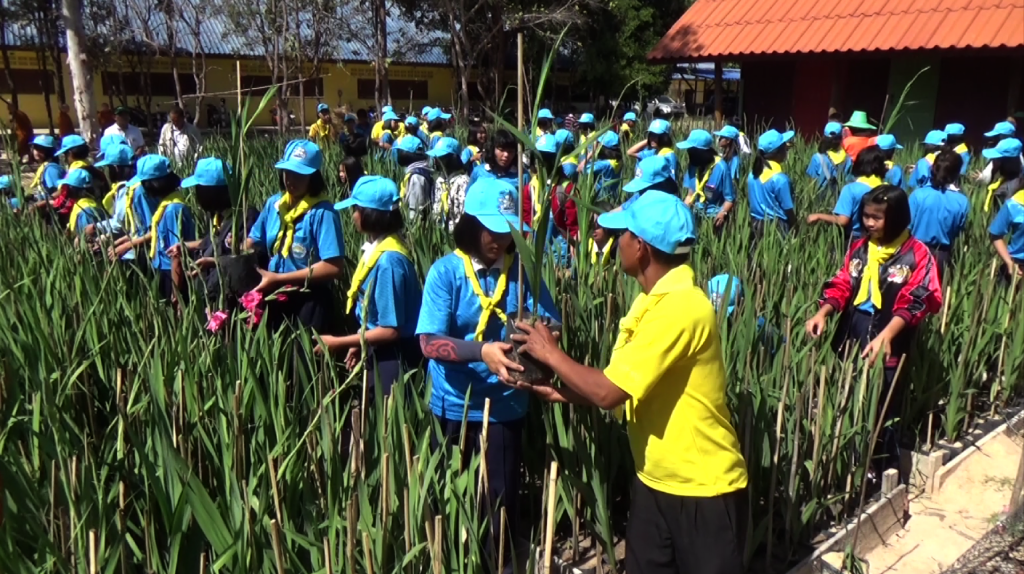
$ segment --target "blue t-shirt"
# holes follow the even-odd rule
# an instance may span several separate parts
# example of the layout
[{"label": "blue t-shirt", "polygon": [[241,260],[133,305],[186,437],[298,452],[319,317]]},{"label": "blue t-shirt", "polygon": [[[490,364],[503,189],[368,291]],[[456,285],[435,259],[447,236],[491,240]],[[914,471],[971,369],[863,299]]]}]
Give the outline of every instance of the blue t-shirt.
[{"label": "blue t-shirt", "polygon": [[[466,190],[470,189],[477,179],[498,179],[506,182],[513,186],[518,192],[518,173],[515,171],[510,171],[499,176],[492,172],[488,164],[483,163],[474,167]],[[523,186],[525,188],[529,181],[529,173],[523,173]]]},{"label": "blue t-shirt", "polygon": [[1014,197],[1004,203],[989,227],[989,235],[994,238],[1005,238],[1007,234],[1011,236],[1008,245],[1009,254],[1014,261],[1019,263],[1024,262],[1024,206]]},{"label": "blue t-shirt", "polygon": [[930,181],[932,162],[926,157],[920,159],[915,166],[907,183],[911,190],[928,185]]},{"label": "blue t-shirt", "polygon": [[909,197],[911,216],[910,231],[915,238],[929,246],[951,246],[965,227],[971,204],[965,194],[952,190],[939,190],[929,185],[914,191]]},{"label": "blue t-shirt", "polygon": [[395,141],[394,135],[389,131],[384,131],[381,136],[379,141],[383,144],[394,145]]},{"label": "blue t-shirt", "polygon": [[286,273],[308,268],[321,261],[344,256],[344,242],[340,217],[330,201],[325,199],[308,210],[297,223],[290,253],[286,257],[274,251],[273,246],[281,227],[281,216],[275,206],[283,194],[279,193],[273,196],[268,200],[249,234],[249,238],[262,247],[271,255],[269,270],[276,273]]},{"label": "blue t-shirt", "polygon": [[[459,363],[430,359],[427,367],[432,381],[430,404],[434,415],[453,420],[460,420],[464,413],[466,392],[471,390],[469,400],[468,421],[482,421],[485,399],[491,399],[490,421],[499,422],[518,420],[525,416],[528,402],[528,393],[506,386],[483,362]],[[453,253],[436,261],[429,270],[424,286],[423,297],[416,334],[442,335],[469,341],[473,341],[481,312],[480,302],[467,277],[463,260]],[[505,294],[496,306],[512,317],[518,309],[517,296],[518,283],[517,266],[514,260],[509,270]],[[546,287],[542,286],[541,308],[536,309],[529,286],[524,280],[524,295],[527,308],[541,316],[558,318],[558,311]],[[505,325],[497,314],[492,312],[483,336],[483,342],[503,341],[506,333]],[[476,271],[484,294],[493,295],[500,272],[499,267]]]},{"label": "blue t-shirt", "polygon": [[355,312],[356,319],[361,322],[368,287],[373,286],[373,291],[367,312],[367,329],[382,327],[396,328],[401,338],[407,338],[415,335],[422,295],[422,291],[413,263],[401,253],[384,251],[360,287]]},{"label": "blue t-shirt", "polygon": [[668,157],[671,169],[673,179],[676,179],[676,175],[679,168],[679,163],[678,158],[671,148],[666,148],[659,150],[647,148],[638,153],[637,158],[637,163],[649,157],[659,156]]},{"label": "blue t-shirt", "polygon": [[902,166],[893,164],[888,170],[884,179],[886,183],[902,188],[904,181],[904,171]]},{"label": "blue t-shirt", "polygon": [[768,161],[759,177],[755,177],[752,172],[748,177],[748,182],[747,186],[751,212],[751,217],[757,220],[776,219],[786,219],[785,211],[794,208],[792,196],[790,179],[781,169],[778,163]]},{"label": "blue t-shirt", "polygon": [[817,153],[812,156],[807,168],[806,173],[815,180],[818,187],[825,187],[830,181],[834,180],[840,185],[844,184],[848,178],[852,164],[848,155],[840,164],[835,164],[827,153]]},{"label": "blue t-shirt", "polygon": [[969,164],[971,160],[971,155],[969,151],[965,151],[959,154],[962,160],[962,165],[960,173],[961,175],[965,175],[967,172]]},{"label": "blue t-shirt", "polygon": [[[710,168],[711,172],[703,190],[707,201],[695,203],[695,212],[710,217],[716,216],[725,202],[735,202],[735,195],[731,173],[728,164],[723,161],[719,161]],[[698,184],[696,167],[691,165],[684,175],[683,185],[688,195],[695,192]]]},{"label": "blue t-shirt", "polygon": [[134,190],[131,207],[133,214],[133,218],[135,229],[135,237],[141,237],[150,233],[153,215],[160,203],[146,193],[142,185],[137,185]]},{"label": "blue t-shirt", "polygon": [[870,185],[859,180],[843,186],[833,212],[836,215],[841,215],[850,218],[850,226],[853,238],[859,238],[862,234],[862,226],[859,215],[861,203],[864,196],[873,189]]},{"label": "blue t-shirt", "polygon": [[153,239],[157,242],[155,256],[152,262],[153,269],[166,270],[171,270],[171,260],[166,252],[171,246],[188,241],[194,241],[196,235],[194,218],[189,207],[185,204],[172,203],[166,207],[157,228],[157,237]]},{"label": "blue t-shirt", "polygon": [[734,156],[724,161],[726,161],[729,167],[730,175],[734,182],[734,184],[738,182],[742,163],[739,155],[734,155]]},{"label": "blue t-shirt", "polygon": [[607,198],[617,191],[620,180],[621,164],[606,159],[587,164],[586,168],[593,176],[598,199]]},{"label": "blue t-shirt", "polygon": [[80,210],[77,215],[75,230],[78,235],[83,234],[87,226],[91,224],[96,224],[102,221],[106,215],[98,208],[87,207]]},{"label": "blue t-shirt", "polygon": [[59,180],[65,176],[65,169],[56,163],[48,163],[42,174],[41,181],[41,186],[47,195],[52,195],[57,189]]}]

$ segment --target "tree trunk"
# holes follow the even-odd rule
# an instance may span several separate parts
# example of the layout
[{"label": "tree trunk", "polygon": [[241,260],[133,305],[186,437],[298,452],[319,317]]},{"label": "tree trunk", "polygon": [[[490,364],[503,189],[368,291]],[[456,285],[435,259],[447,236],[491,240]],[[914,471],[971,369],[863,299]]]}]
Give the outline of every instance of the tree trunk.
[{"label": "tree trunk", "polygon": [[375,33],[376,37],[375,46],[375,95],[378,112],[384,106],[389,104],[391,99],[387,64],[388,52],[387,23],[387,15],[386,0],[374,0],[373,4]]},{"label": "tree trunk", "polygon": [[81,19],[82,10],[80,0],[62,0],[62,17],[66,29],[68,58],[73,87],[75,109],[78,115],[80,129],[83,137],[88,141],[94,141],[98,135],[98,131],[96,123],[96,108],[93,91],[92,71],[84,50],[85,42],[84,28]]},{"label": "tree trunk", "polygon": [[5,1],[0,0],[0,60],[2,60],[4,77],[11,94],[11,102],[15,108],[19,108],[18,91],[12,80],[10,73],[11,67],[8,46],[7,29],[9,21],[8,14],[8,8]]},{"label": "tree trunk", "polygon": [[37,62],[42,73],[41,78],[42,85],[40,86],[44,99],[50,133],[51,135],[55,135],[51,97],[50,83],[48,80],[49,71],[47,63],[48,55],[44,52],[40,50],[37,54]]}]

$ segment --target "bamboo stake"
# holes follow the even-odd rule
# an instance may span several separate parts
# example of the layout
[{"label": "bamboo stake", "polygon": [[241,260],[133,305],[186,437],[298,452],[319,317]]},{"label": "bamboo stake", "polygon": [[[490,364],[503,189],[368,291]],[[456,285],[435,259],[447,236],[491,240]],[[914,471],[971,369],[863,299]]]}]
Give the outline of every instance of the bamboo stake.
[{"label": "bamboo stake", "polygon": [[551,574],[552,555],[555,517],[557,502],[558,472],[558,461],[552,461],[550,469],[546,520],[544,570],[545,574]]},{"label": "bamboo stake", "polygon": [[[403,490],[404,531],[405,545],[405,551],[407,556],[411,554],[412,542],[412,532],[410,516],[410,498],[408,485]],[[406,565],[405,570],[406,574],[411,574],[412,565],[410,563]]]},{"label": "bamboo stake", "polygon": [[98,574],[99,566],[97,560],[97,531],[94,529],[90,529],[88,536],[89,570],[90,574]]},{"label": "bamboo stake", "polygon": [[489,487],[487,461],[487,441],[489,425],[490,402],[490,398],[486,398],[484,406],[482,424],[482,428],[480,438],[480,462],[477,489],[477,505],[479,506],[482,498],[486,497],[488,509],[493,502],[488,494]]},{"label": "bamboo stake", "polygon": [[823,421],[822,412],[824,408],[824,397],[827,374],[826,368],[822,365],[820,373],[820,378],[817,396],[817,410],[815,418],[814,437],[812,460],[812,466],[810,476],[810,481],[813,485],[816,476],[818,464],[820,460],[821,433]]},{"label": "bamboo stake", "polygon": [[126,514],[126,488],[125,484],[122,480],[119,484],[119,497],[118,520],[120,554],[121,570],[122,574],[127,574],[130,570],[129,558],[126,549],[126,538],[127,536],[125,514]]},{"label": "bamboo stake", "polygon": [[361,440],[361,411],[359,407],[352,409],[352,433],[350,453],[351,463],[351,469],[353,476],[359,475],[360,469],[360,463],[359,448]]},{"label": "bamboo stake", "polygon": [[436,548],[434,570],[434,574],[443,574],[443,517],[439,514],[435,519],[434,531]]},{"label": "bamboo stake", "polygon": [[[524,41],[523,32],[518,32],[517,37],[517,128],[521,133],[524,128]],[[523,168],[522,162],[524,151],[523,145],[520,141],[517,145],[517,164],[516,168],[518,175],[518,198],[524,197],[524,184],[521,172]],[[524,303],[523,281],[517,281],[517,291],[518,305],[517,309],[518,319],[522,318]],[[518,221],[519,234],[522,234],[524,229],[524,219],[522,201],[517,201]],[[518,262],[518,277],[523,277],[523,264],[521,258],[517,258]]]},{"label": "bamboo stake", "polygon": [[771,571],[770,562],[772,554],[772,547],[773,537],[771,536],[772,530],[775,497],[774,495],[778,471],[778,460],[780,455],[781,445],[781,435],[784,415],[789,386],[789,377],[788,373],[784,378],[784,383],[777,414],[775,439],[776,439],[772,460],[772,467],[770,477],[770,483],[769,492],[773,494],[769,498],[767,540],[767,550],[765,558],[765,571]]},{"label": "bamboo stake", "polygon": [[[507,523],[506,509],[503,505],[500,509],[499,545],[498,566],[498,572],[500,573],[504,572],[504,565],[505,543]],[[1022,465],[1024,465],[1024,457],[1022,457]]]},{"label": "bamboo stake", "polygon": [[381,512],[382,548],[386,546],[389,520],[390,506],[389,477],[390,453],[384,453],[382,458],[381,475],[381,501],[380,499]]},{"label": "bamboo stake", "polygon": [[951,286],[947,286],[945,300],[944,298],[940,332],[940,334],[944,335],[946,331],[947,320],[948,316],[948,312],[951,305]]},{"label": "bamboo stake", "polygon": [[273,496],[274,500],[275,512],[277,520],[283,520],[283,516],[281,510],[280,498],[277,480],[277,473],[275,463],[272,456],[268,455],[268,463]]},{"label": "bamboo stake", "polygon": [[280,541],[280,534],[278,521],[275,519],[270,522],[272,538],[272,542],[277,572],[277,574],[285,574],[283,550]]},{"label": "bamboo stake", "polygon": [[[207,570],[207,555],[205,551],[200,554],[199,574],[206,574]],[[329,570],[327,574],[331,574]]]},{"label": "bamboo stake", "polygon": [[348,504],[346,514],[347,521],[346,534],[346,553],[345,551],[346,564],[350,572],[354,571],[355,537],[357,519],[356,516],[356,495],[354,493]]},{"label": "bamboo stake", "polygon": [[322,540],[324,551],[324,561],[326,570],[325,574],[333,574],[333,568],[329,540],[327,536],[324,536]]},{"label": "bamboo stake", "polygon": [[436,550],[433,522],[430,518],[427,518],[425,522],[424,529],[427,542],[427,547],[430,555],[432,568],[436,570],[436,565],[435,567],[437,548]]}]

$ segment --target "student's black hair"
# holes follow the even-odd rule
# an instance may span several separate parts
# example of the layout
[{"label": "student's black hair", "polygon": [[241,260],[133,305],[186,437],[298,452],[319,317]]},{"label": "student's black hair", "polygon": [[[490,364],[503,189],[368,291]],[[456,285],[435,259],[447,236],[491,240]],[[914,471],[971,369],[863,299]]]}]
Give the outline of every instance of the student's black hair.
[{"label": "student's black hair", "polygon": [[952,150],[959,145],[964,142],[964,136],[961,134],[947,134],[946,145],[948,149]]},{"label": "student's black hair", "polygon": [[56,149],[40,146],[35,144],[31,144],[31,149],[37,151],[42,154],[44,158],[43,161],[45,162],[49,162],[54,160]]},{"label": "student's black hair", "polygon": [[891,148],[893,149],[883,150],[883,151],[886,161],[892,161],[894,157],[896,150],[895,148]]},{"label": "student's black hair", "polygon": [[469,136],[467,142],[471,145],[477,145],[479,141],[479,136],[482,134],[486,135],[486,129],[484,125],[478,123],[470,125],[469,130]]},{"label": "student's black hair", "polygon": [[428,131],[431,133],[440,132],[444,133],[448,125],[446,120],[440,118],[436,118],[436,119],[428,123]]},{"label": "student's black hair", "polygon": [[933,187],[940,190],[944,189],[957,182],[963,163],[962,157],[957,153],[951,150],[944,150],[937,155],[931,167],[931,183]]},{"label": "student's black hair", "polygon": [[[307,190],[307,196],[312,197],[319,195],[328,188],[321,172],[318,170],[309,176],[309,182]],[[283,190],[285,189],[284,178],[284,170],[278,168],[277,173],[279,189]]]},{"label": "student's black hair", "polygon": [[368,114],[366,109],[361,108],[357,110],[356,115],[358,119],[368,118]]},{"label": "student's black hair", "polygon": [[388,210],[383,210],[367,208],[360,206],[355,206],[354,210],[358,211],[360,215],[360,225],[362,232],[368,235],[381,237],[399,233],[404,227],[404,220],[400,209]]},{"label": "student's black hair", "polygon": [[[472,257],[479,257],[481,234],[485,228],[476,217],[469,214],[463,214],[454,228],[452,233],[454,245],[458,249]],[[512,253],[515,249],[515,243],[511,242],[506,253]]]},{"label": "student's black hair", "polygon": [[414,163],[425,161],[429,157],[423,152],[411,152],[403,150],[397,150],[397,163],[402,167],[407,167]]},{"label": "student's black hair", "polygon": [[147,194],[155,198],[161,199],[180,188],[181,178],[172,172],[164,176],[157,178],[143,181],[141,185]]},{"label": "student's black hair", "polygon": [[887,175],[888,169],[885,163],[886,159],[884,151],[877,145],[872,145],[863,149],[858,155],[851,168],[851,174],[855,177],[867,177],[874,176],[879,178],[883,178]]},{"label": "student's black hair", "polygon": [[577,122],[577,129],[582,132],[584,130],[591,130],[591,131],[595,130],[595,124],[591,122]]},{"label": "student's black hair", "polygon": [[842,115],[841,113],[837,111],[829,115],[828,118],[829,121],[832,122],[842,123]]},{"label": "student's black hair", "polygon": [[647,138],[649,146],[651,142],[654,139],[655,149],[671,148],[674,144],[673,140],[670,134],[665,133],[657,134],[648,133]]},{"label": "student's black hair", "polygon": [[92,165],[87,165],[79,169],[87,170],[92,178],[93,182],[93,192],[99,191],[97,188],[102,189],[105,193],[110,187],[110,183],[105,173],[101,170]]},{"label": "student's black hair", "polygon": [[108,176],[111,182],[125,182],[135,176],[136,170],[135,163],[133,162],[126,166],[120,166],[112,165],[108,167]]},{"label": "student's black hair", "polygon": [[725,120],[725,125],[735,127],[739,130],[741,128],[742,120],[739,116],[734,116]]},{"label": "student's black hair", "polygon": [[348,182],[349,190],[354,189],[359,179],[365,175],[365,171],[359,158],[354,156],[346,156],[341,162],[342,167],[345,171]]},{"label": "student's black hair", "polygon": [[548,119],[544,118],[540,118],[537,122],[537,126],[541,129],[546,131],[551,128],[552,121]]},{"label": "student's black hair", "polygon": [[537,167],[543,166],[546,170],[549,177],[553,177],[562,171],[556,169],[557,165],[558,154],[555,152],[538,152],[534,155],[534,159],[537,163]]},{"label": "student's black hair", "polygon": [[213,214],[222,212],[232,207],[232,203],[229,190],[227,185],[210,186],[200,185],[195,185],[195,195],[197,203],[202,210],[208,213]]},{"label": "student's black hair", "polygon": [[714,158],[718,155],[716,150],[713,148],[703,149],[694,147],[687,150],[686,149],[690,165],[701,167],[709,167],[714,163]]},{"label": "student's black hair", "polygon": [[495,150],[500,149],[506,150],[513,154],[513,159],[509,169],[513,170],[517,170],[519,160],[517,152],[517,144],[518,140],[507,130],[501,129],[496,131],[492,137],[490,145],[487,150],[485,161],[491,168],[493,172],[502,170],[497,164]]},{"label": "student's black hair", "polygon": [[873,189],[863,198],[858,216],[863,220],[863,214],[868,205],[879,205],[884,206],[885,220],[885,227],[882,239],[883,244],[889,244],[902,234],[909,226],[911,222],[911,214],[908,195],[902,188],[888,184],[883,184]]},{"label": "student's black hair", "polygon": [[[660,264],[673,268],[690,263],[690,252],[675,254],[670,254],[660,250],[649,244],[647,244],[651,252],[651,258]],[[689,240],[683,244],[691,246],[696,242],[693,240]]]},{"label": "student's black hair", "polygon": [[601,146],[600,150],[598,154],[598,158],[602,160],[621,160],[621,150],[617,148],[612,148]]},{"label": "student's black hair", "polygon": [[591,214],[591,222],[597,227],[604,228],[598,224],[597,220],[601,214],[612,211],[614,207],[612,203],[606,200],[601,200],[594,203],[594,206],[597,211]]},{"label": "student's black hair", "polygon": [[88,160],[90,152],[88,145],[84,144],[82,145],[71,148],[66,152],[71,160]]},{"label": "student's black hair", "polygon": [[943,150],[946,149],[945,144],[936,145],[932,144],[924,144],[923,147],[925,154],[933,153],[937,153]]},{"label": "student's black hair", "polygon": [[1015,157],[999,158],[993,161],[993,172],[998,174],[1005,181],[1009,181],[1021,177],[1022,173],[1022,164],[1019,156]]},{"label": "student's black hair", "polygon": [[671,178],[667,178],[662,181],[654,184],[643,190],[643,194],[649,191],[661,191],[673,195],[678,195],[679,191],[679,185],[677,181]]},{"label": "student's black hair", "polygon": [[449,176],[466,171],[467,166],[459,155],[448,153],[433,159],[435,164],[439,165],[444,173]]},{"label": "student's black hair", "polygon": [[841,138],[840,134],[835,136],[823,136],[823,137],[818,146],[818,153],[825,153],[828,151],[837,149],[841,144]]},{"label": "student's black hair", "polygon": [[772,152],[767,154],[759,149],[756,152],[753,163],[751,173],[755,178],[759,178],[767,164],[768,161],[773,159],[777,161],[780,156],[786,152],[786,147],[784,144]]}]

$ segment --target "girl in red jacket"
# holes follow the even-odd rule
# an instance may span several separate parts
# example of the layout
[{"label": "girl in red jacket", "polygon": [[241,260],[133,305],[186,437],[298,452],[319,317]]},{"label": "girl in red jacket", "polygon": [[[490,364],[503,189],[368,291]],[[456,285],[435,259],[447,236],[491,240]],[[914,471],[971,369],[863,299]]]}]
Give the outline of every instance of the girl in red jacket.
[{"label": "girl in red jacket", "polygon": [[[840,322],[832,342],[834,350],[841,356],[858,349],[862,357],[873,363],[880,354],[885,359],[885,384],[880,395],[883,402],[894,379],[901,357],[907,354],[916,329],[927,315],[935,313],[941,308],[942,298],[936,263],[927,246],[910,235],[908,228],[911,220],[908,196],[900,187],[881,184],[862,198],[860,217],[865,236],[853,242],[837,275],[825,283],[818,313],[806,323],[806,331],[814,339],[824,333],[828,316],[840,313]],[[887,432],[885,454],[875,472],[896,466],[898,453],[895,444],[895,437]],[[899,414],[902,393],[894,392],[884,419],[889,420]]]}]

